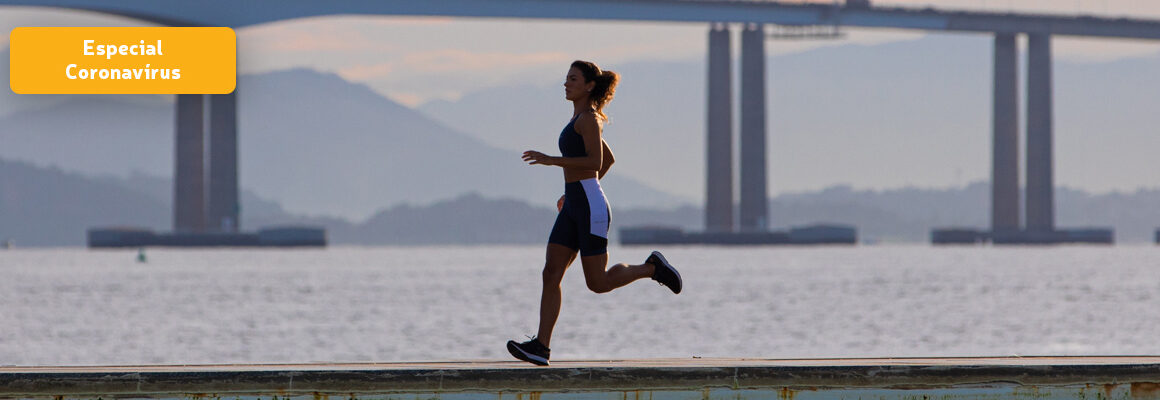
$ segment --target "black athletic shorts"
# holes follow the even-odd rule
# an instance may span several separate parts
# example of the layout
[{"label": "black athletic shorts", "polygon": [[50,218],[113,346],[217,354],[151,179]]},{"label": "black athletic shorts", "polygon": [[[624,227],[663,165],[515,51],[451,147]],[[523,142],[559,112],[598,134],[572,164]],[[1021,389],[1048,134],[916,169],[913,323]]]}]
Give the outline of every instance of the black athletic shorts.
[{"label": "black athletic shorts", "polygon": [[579,251],[581,256],[599,255],[607,253],[607,239],[610,220],[610,209],[597,179],[592,178],[565,184],[565,199],[562,209],[559,213],[552,230],[548,242],[562,245]]}]

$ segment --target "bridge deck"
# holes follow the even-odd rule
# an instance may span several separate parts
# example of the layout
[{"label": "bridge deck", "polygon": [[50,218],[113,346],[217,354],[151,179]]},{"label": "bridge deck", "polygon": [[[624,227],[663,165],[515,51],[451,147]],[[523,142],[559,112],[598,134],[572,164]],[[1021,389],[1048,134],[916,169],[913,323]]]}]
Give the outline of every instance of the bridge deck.
[{"label": "bridge deck", "polygon": [[490,397],[534,395],[566,397],[581,394],[586,398],[622,398],[630,393],[667,398],[766,398],[789,393],[804,398],[856,398],[868,395],[878,398],[903,398],[926,395],[972,398],[1033,394],[1037,397],[1064,398],[1104,397],[1151,398],[1160,395],[1160,357],[1010,357],[1002,358],[893,358],[871,359],[672,359],[555,361],[551,367],[538,367],[515,361],[465,361],[386,363],[262,364],[130,366],[0,367],[0,398],[105,397],[184,398],[206,395],[226,398],[274,396],[309,397],[336,395],[364,398]]},{"label": "bridge deck", "polygon": [[400,0],[350,1],[281,0],[275,8],[261,2],[241,2],[234,0],[128,0],[113,2],[105,0],[0,0],[0,5],[56,7],[97,11],[178,26],[195,25],[241,27],[290,19],[330,15],[384,15],[531,18],[684,22],[711,22],[762,23],[792,25],[836,25],[860,27],[984,33],[996,32],[1148,39],[1160,39],[1160,20],[1090,15],[1063,15],[889,7],[841,7],[829,2],[815,3],[797,1],[707,0],[452,0],[426,1]]}]

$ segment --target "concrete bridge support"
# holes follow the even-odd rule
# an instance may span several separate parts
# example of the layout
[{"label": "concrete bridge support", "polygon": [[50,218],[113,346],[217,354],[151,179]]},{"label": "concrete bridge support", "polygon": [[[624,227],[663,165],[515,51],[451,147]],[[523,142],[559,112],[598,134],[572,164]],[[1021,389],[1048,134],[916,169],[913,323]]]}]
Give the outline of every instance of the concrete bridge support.
[{"label": "concrete bridge support", "polygon": [[[765,32],[762,24],[749,24],[742,31],[741,38],[740,131],[740,231],[766,231],[768,226],[766,136]],[[710,232],[734,232],[732,160],[732,110],[730,34],[726,24],[714,24],[709,32],[707,120],[707,147],[706,230]]]},{"label": "concrete bridge support", "polygon": [[742,32],[741,39],[741,66],[740,183],[740,230],[745,231],[767,231],[768,220],[767,211],[768,205],[766,167],[766,121],[765,42],[764,26],[759,24],[748,24]]},{"label": "concrete bridge support", "polygon": [[930,240],[937,244],[970,244],[990,241],[996,244],[1057,244],[1072,243],[1113,244],[1115,231],[1110,228],[1056,229],[1054,219],[1053,142],[1053,90],[1050,33],[1028,33],[1026,153],[1026,184],[1024,214],[1026,218],[1020,230],[1019,189],[1018,123],[1017,110],[1018,101],[1016,33],[995,33],[994,62],[992,182],[992,224],[990,233],[969,229],[934,229]]},{"label": "concrete bridge support", "polygon": [[239,216],[240,206],[239,201],[238,172],[237,103],[235,93],[210,95],[209,119],[210,139],[209,199],[207,214],[207,226],[211,231],[238,232],[240,223]]},{"label": "concrete bridge support", "polygon": [[707,231],[716,232],[732,232],[733,226],[732,121],[731,57],[730,33],[727,24],[714,24],[709,31],[707,97],[706,190],[705,226]]},{"label": "concrete bridge support", "polygon": [[[177,97],[174,189],[174,231],[188,233],[213,232],[237,232],[239,210],[237,168],[238,161],[237,143],[236,92],[220,95],[182,94]],[[207,147],[210,154],[206,158]]]},{"label": "concrete bridge support", "polygon": [[195,94],[179,94],[177,100],[175,150],[174,197],[174,232],[201,232],[205,230],[205,205],[206,201],[205,188],[205,155],[204,119],[205,95]]},{"label": "concrete bridge support", "polygon": [[1029,33],[1028,60],[1027,146],[1027,157],[1026,230],[1031,233],[1054,232],[1054,221],[1052,139],[1052,59],[1050,45],[1050,34]]},{"label": "concrete bridge support", "polygon": [[1020,231],[1020,204],[1018,134],[1018,83],[1016,35],[1012,33],[999,33],[995,35],[994,54],[993,101],[992,197],[991,232],[1008,233]]}]

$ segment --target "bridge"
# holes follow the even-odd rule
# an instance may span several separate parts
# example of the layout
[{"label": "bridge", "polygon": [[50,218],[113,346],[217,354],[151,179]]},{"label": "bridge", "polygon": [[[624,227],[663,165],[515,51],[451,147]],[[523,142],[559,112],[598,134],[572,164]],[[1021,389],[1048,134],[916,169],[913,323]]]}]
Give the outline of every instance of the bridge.
[{"label": "bridge", "polygon": [[[235,28],[295,18],[344,14],[698,22],[709,23],[707,118],[706,230],[710,232],[763,231],[768,223],[766,178],[765,25],[796,27],[863,27],[990,34],[994,36],[992,187],[992,233],[1050,235],[1055,232],[1053,188],[1052,36],[1064,36],[1160,40],[1160,20],[880,7],[864,2],[813,4],[779,1],[686,0],[378,0],[374,1],[252,0],[202,0],[194,2],[181,0],[0,0],[0,4],[78,9],[125,16],[172,26],[226,26]],[[181,94],[177,102],[174,231],[236,231],[238,227],[236,92],[225,95]],[[732,115],[730,25],[742,25],[740,64],[740,179],[739,226],[734,227]],[[1016,38],[1022,34],[1028,37],[1026,132],[1026,207],[1021,207],[1019,191],[1019,93]],[[205,136],[209,135],[209,166],[203,165]],[[1021,225],[1021,208],[1026,210],[1026,225]]]}]

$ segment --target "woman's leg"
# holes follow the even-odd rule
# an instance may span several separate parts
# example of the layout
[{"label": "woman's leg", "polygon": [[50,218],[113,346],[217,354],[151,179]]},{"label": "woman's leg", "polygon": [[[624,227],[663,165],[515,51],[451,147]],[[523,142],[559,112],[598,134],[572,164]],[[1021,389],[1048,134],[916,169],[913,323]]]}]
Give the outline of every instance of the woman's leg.
[{"label": "woman's leg", "polygon": [[551,336],[560,311],[562,301],[561,284],[565,271],[576,258],[577,251],[559,244],[549,243],[547,246],[545,266],[543,272],[543,285],[540,309],[540,320],[537,338],[545,347],[550,347]]},{"label": "woman's leg", "polygon": [[608,253],[581,257],[582,264],[587,285],[590,290],[597,293],[605,293],[628,284],[638,279],[650,277],[654,274],[654,266],[648,263],[636,265],[630,265],[623,263],[618,264],[606,269],[608,261]]}]

